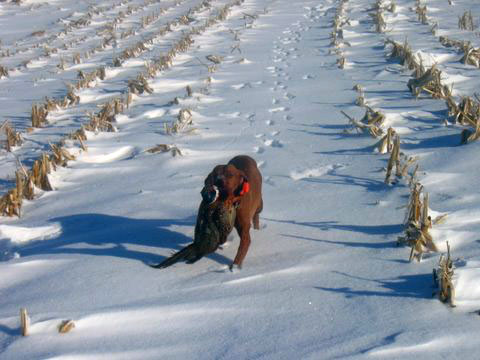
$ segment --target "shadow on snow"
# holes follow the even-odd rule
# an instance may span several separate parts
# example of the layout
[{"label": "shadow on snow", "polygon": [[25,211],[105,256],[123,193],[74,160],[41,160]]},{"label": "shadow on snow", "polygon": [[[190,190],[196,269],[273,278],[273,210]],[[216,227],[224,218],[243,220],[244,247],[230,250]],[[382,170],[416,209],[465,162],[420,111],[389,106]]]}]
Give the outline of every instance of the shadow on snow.
[{"label": "shadow on snow", "polygon": [[[117,257],[141,261],[147,264],[160,262],[167,257],[155,255],[155,248],[162,248],[177,251],[191,243],[193,239],[180,232],[169,230],[170,226],[192,226],[192,231],[195,224],[195,216],[184,219],[138,219],[100,214],[79,214],[70,216],[55,218],[50,221],[60,224],[62,231],[60,235],[52,239],[32,243],[21,248],[22,257],[46,254],[81,254],[99,256]],[[232,261],[219,254],[212,254],[208,257],[222,264],[228,264]]]},{"label": "shadow on snow", "polygon": [[[432,282],[432,274],[416,274],[414,275],[405,275],[390,279],[360,279],[362,280],[374,283],[382,288],[378,290],[368,290],[354,289],[347,287],[336,288],[322,287],[315,287],[316,289],[324,291],[342,294],[347,298],[352,298],[360,296],[394,297],[423,298],[427,298],[431,297],[432,293],[429,289]],[[352,277],[351,275],[339,273],[342,275]]]}]

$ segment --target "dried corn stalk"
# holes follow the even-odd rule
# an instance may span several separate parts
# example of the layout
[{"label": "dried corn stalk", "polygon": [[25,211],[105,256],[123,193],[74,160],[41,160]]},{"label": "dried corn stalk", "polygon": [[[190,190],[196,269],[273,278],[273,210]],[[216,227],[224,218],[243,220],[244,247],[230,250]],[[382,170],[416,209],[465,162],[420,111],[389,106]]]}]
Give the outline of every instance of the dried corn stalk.
[{"label": "dried corn stalk", "polygon": [[129,90],[131,93],[136,94],[142,94],[145,92],[149,93],[149,94],[153,93],[153,89],[151,88],[143,75],[139,75],[136,80],[130,80],[128,84]]},{"label": "dried corn stalk", "polygon": [[47,121],[46,118],[48,114],[48,111],[46,110],[44,106],[40,106],[36,104],[34,104],[33,106],[32,104],[32,109],[31,116],[32,126],[38,128],[42,127]]},{"label": "dried corn stalk", "polygon": [[379,142],[375,146],[380,154],[389,153],[393,150],[394,146],[394,139],[398,136],[395,131],[391,126],[387,131],[387,134],[382,137]]},{"label": "dried corn stalk", "polygon": [[207,54],[206,59],[218,65],[219,64],[223,61],[223,57],[222,56],[212,55],[208,55]]},{"label": "dried corn stalk", "polygon": [[20,133],[16,131],[10,125],[8,121],[5,121],[0,128],[0,133],[4,132],[6,138],[4,142],[5,149],[9,152],[11,152],[14,146],[19,146],[23,143],[23,139]]},{"label": "dried corn stalk", "polygon": [[162,152],[160,153],[170,152],[174,157],[178,155],[182,156],[182,154],[180,150],[177,146],[174,145],[160,144],[148,149],[147,148],[146,152],[151,153],[155,153]]},{"label": "dried corn stalk", "polygon": [[73,59],[72,60],[74,64],[80,64],[81,62],[81,55],[79,53],[75,53],[73,56]]},{"label": "dried corn stalk", "polygon": [[447,257],[442,254],[439,261],[437,269],[433,269],[433,275],[434,285],[439,289],[438,294],[440,301],[444,302],[448,302],[451,307],[455,307],[455,291],[454,286],[452,281],[454,274],[454,265],[450,255],[450,246],[447,241]]},{"label": "dried corn stalk", "polygon": [[73,320],[65,320],[63,321],[62,321],[58,328],[59,333],[64,334],[69,332],[75,328],[75,324]]},{"label": "dried corn stalk", "polygon": [[185,130],[187,127],[193,124],[193,118],[192,113],[190,109],[181,109],[178,114],[176,119],[173,124],[169,127],[165,122],[165,130],[166,134],[171,134],[178,133]]},{"label": "dried corn stalk", "polygon": [[460,61],[464,64],[466,64],[474,66],[478,68],[480,68],[480,49],[476,49],[472,46],[470,42],[464,42],[461,50],[462,50],[464,54]]},{"label": "dried corn stalk", "polygon": [[20,216],[21,212],[20,213],[22,203],[21,199],[18,194],[16,189],[10,189],[0,200],[0,214],[11,217],[14,216]]},{"label": "dried corn stalk", "polygon": [[385,42],[386,45],[391,45],[392,49],[390,55],[391,58],[396,58],[400,60],[401,65],[406,66],[410,70],[416,69],[420,67],[420,63],[416,59],[406,38],[403,44],[394,41],[390,39],[386,39]]},{"label": "dried corn stalk", "polygon": [[9,75],[8,69],[5,67],[0,65],[0,80],[3,77],[8,77]]},{"label": "dried corn stalk", "polygon": [[345,132],[349,133],[354,130],[360,133],[367,133],[376,138],[382,136],[384,132],[382,128],[383,123],[385,119],[385,115],[378,111],[374,111],[371,107],[366,106],[366,112],[364,116],[361,120],[357,120],[351,117],[343,111],[340,112],[349,119],[350,128],[345,129]]},{"label": "dried corn stalk", "polygon": [[52,165],[50,159],[48,155],[44,153],[39,160],[35,160],[32,169],[32,180],[34,185],[39,188],[45,191],[52,191],[53,189],[48,177],[52,170]]},{"label": "dried corn stalk", "polygon": [[97,114],[89,113],[88,114],[90,121],[85,127],[85,130],[96,132],[114,132],[117,130],[113,124],[115,121],[115,115],[112,103],[108,102],[108,103],[103,104],[102,108]]},{"label": "dried corn stalk", "polygon": [[357,91],[358,95],[359,94],[357,98],[355,103],[359,106],[365,106],[366,102],[365,103],[364,91],[363,87],[361,85],[357,84],[353,87],[353,90]]},{"label": "dried corn stalk", "polygon": [[56,165],[64,167],[66,167],[68,161],[75,160],[75,156],[74,156],[67,150],[61,146],[60,145],[50,144],[50,145],[52,152],[52,162]]},{"label": "dried corn stalk", "polygon": [[472,12],[470,11],[466,11],[460,18],[459,16],[458,25],[459,29],[466,30],[474,31],[475,29],[474,21],[473,19]]},{"label": "dried corn stalk", "polygon": [[369,14],[373,19],[373,21],[375,25],[375,31],[378,33],[383,33],[386,29],[386,23],[385,19],[383,15],[383,12],[381,7],[380,6],[377,10],[377,12]]},{"label": "dried corn stalk", "polygon": [[22,336],[28,336],[29,332],[30,323],[30,319],[28,315],[27,311],[25,308],[21,308],[20,310],[20,314],[21,332]]},{"label": "dried corn stalk", "polygon": [[421,71],[417,73],[415,78],[409,80],[407,85],[412,94],[418,97],[422,91],[429,93],[433,98],[437,98],[446,99],[450,95],[448,87],[442,85],[441,80],[441,71],[438,70],[434,64],[430,69],[426,70],[425,72]]},{"label": "dried corn stalk", "polygon": [[463,97],[460,103],[458,105],[451,95],[446,98],[446,102],[448,107],[448,113],[454,122],[463,125],[471,127],[464,129],[461,134],[461,144],[467,144],[480,138],[480,102],[469,97]]},{"label": "dried corn stalk", "polygon": [[456,47],[460,49],[463,47],[464,47],[465,42],[463,41],[462,41],[451,39],[445,36],[440,36],[439,39],[440,42],[443,46],[448,47]]},{"label": "dried corn stalk", "polygon": [[394,142],[390,157],[388,162],[385,180],[385,183],[388,184],[390,183],[390,179],[394,165],[396,169],[396,174],[398,175],[400,171],[400,139],[398,135],[394,137]]},{"label": "dried corn stalk", "polygon": [[438,250],[429,231],[432,226],[432,220],[428,213],[429,207],[428,194],[423,192],[423,187],[420,183],[416,182],[411,185],[411,193],[406,215],[405,224],[405,236],[398,238],[397,244],[403,243],[411,247],[411,250],[409,259],[410,263],[414,259],[421,261],[423,254],[427,251],[437,252]]},{"label": "dried corn stalk", "polygon": [[422,8],[418,2],[415,11],[418,16],[418,21],[425,25],[428,25],[427,11],[427,7],[425,4]]},{"label": "dried corn stalk", "polygon": [[82,126],[80,129],[70,134],[69,137],[71,139],[79,141],[82,150],[87,151],[87,147],[84,142],[85,141],[87,140],[86,131],[85,133],[85,128]]}]

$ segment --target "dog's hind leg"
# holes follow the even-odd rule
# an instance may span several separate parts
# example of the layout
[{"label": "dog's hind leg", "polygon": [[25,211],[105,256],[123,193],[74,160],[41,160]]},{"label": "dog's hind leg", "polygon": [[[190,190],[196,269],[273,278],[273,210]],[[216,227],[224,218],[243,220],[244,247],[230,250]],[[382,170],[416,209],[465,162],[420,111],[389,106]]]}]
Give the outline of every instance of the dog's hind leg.
[{"label": "dog's hind leg", "polygon": [[262,198],[260,205],[257,209],[254,215],[253,220],[253,226],[255,230],[259,230],[260,228],[259,219],[259,215],[260,213],[263,209],[263,200]]}]

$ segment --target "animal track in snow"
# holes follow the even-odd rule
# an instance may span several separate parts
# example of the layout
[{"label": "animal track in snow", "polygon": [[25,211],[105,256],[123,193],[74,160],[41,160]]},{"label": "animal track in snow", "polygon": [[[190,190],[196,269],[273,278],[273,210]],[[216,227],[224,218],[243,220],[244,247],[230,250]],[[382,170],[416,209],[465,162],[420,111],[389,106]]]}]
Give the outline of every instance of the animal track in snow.
[{"label": "animal track in snow", "polygon": [[241,116],[241,112],[233,112],[231,113],[219,113],[219,116],[227,118],[237,118]]},{"label": "animal track in snow", "polygon": [[251,84],[249,83],[244,83],[240,84],[232,85],[231,87],[236,90],[244,89],[246,87],[250,87],[251,89]]},{"label": "animal track in snow", "polygon": [[264,179],[264,183],[265,183],[271,186],[275,186],[277,184],[270,178],[272,177],[266,176]]},{"label": "animal track in snow", "polygon": [[268,110],[270,113],[274,113],[287,111],[291,110],[287,107],[282,107],[284,106],[280,107],[272,108]]},{"label": "animal track in snow", "polygon": [[339,164],[336,164],[332,165],[328,165],[312,168],[307,169],[299,171],[293,171],[290,173],[290,177],[295,181],[296,181],[307,178],[319,177],[333,172],[338,169],[344,168],[345,166],[346,165]]},{"label": "animal track in snow", "polygon": [[302,77],[303,80],[308,80],[316,78],[314,77],[316,76],[309,74],[307,74],[303,76]]},{"label": "animal track in snow", "polygon": [[257,165],[259,168],[263,168],[266,167],[266,163],[267,165],[266,161],[260,160],[262,161],[258,161],[257,164]]},{"label": "animal track in snow", "polygon": [[255,146],[253,150],[254,150],[255,153],[260,154],[264,153],[265,151],[265,149],[264,148],[259,146]]},{"label": "animal track in snow", "polygon": [[275,139],[268,139],[264,141],[265,146],[280,148],[284,146],[283,145],[279,140]]}]

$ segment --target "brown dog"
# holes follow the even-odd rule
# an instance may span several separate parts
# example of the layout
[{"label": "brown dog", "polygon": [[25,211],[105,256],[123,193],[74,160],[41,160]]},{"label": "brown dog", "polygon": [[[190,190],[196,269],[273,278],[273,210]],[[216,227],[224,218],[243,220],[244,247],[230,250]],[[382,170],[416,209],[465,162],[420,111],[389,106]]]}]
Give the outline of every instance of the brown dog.
[{"label": "brown dog", "polygon": [[230,268],[236,266],[240,268],[247,253],[251,241],[250,232],[250,228],[253,221],[254,229],[259,229],[259,215],[263,208],[262,191],[262,177],[254,159],[245,155],[239,155],[230,160],[227,165],[217,165],[205,180],[205,185],[202,191],[203,201],[212,202],[218,196],[220,201],[233,201],[237,206],[235,223],[234,225],[240,237],[240,244],[235,258]]}]

